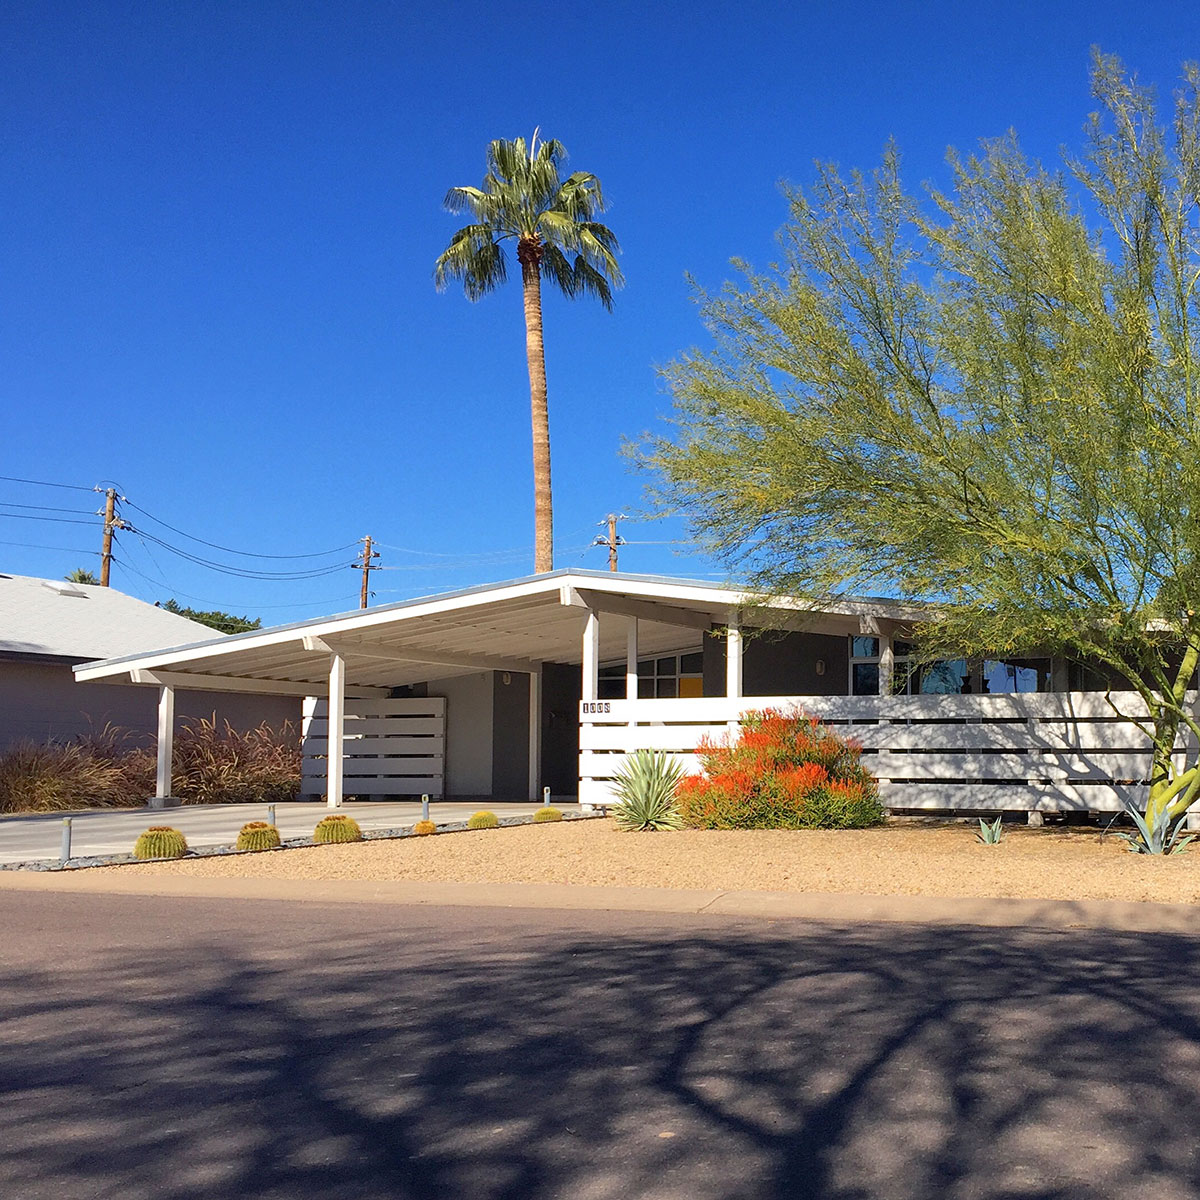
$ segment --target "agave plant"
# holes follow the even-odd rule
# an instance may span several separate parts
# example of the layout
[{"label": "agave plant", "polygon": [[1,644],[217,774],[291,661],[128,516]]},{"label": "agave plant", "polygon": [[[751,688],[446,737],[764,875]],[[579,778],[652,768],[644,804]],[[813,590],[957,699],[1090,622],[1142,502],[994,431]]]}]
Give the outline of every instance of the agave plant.
[{"label": "agave plant", "polygon": [[665,752],[641,749],[629,755],[624,766],[614,776],[613,789],[620,802],[613,809],[618,828],[628,831],[650,831],[677,830],[684,827],[675,799],[676,789],[685,772],[674,758]]},{"label": "agave plant", "polygon": [[980,817],[979,822],[980,829],[976,836],[977,840],[986,845],[995,845],[1000,843],[1003,837],[1002,816],[997,816],[992,822],[988,822]]},{"label": "agave plant", "polygon": [[1151,820],[1147,820],[1136,806],[1126,799],[1122,804],[1135,825],[1137,833],[1120,833],[1116,835],[1127,843],[1127,848],[1130,852],[1157,855],[1165,855],[1183,852],[1196,837],[1193,833],[1181,838],[1186,814],[1173,817],[1167,808],[1160,808]]}]

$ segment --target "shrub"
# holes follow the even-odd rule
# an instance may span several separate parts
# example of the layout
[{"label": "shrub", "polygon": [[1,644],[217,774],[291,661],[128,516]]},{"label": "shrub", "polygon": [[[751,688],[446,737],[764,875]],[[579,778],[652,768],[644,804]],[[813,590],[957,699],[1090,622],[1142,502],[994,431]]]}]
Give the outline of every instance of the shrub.
[{"label": "shrub", "polygon": [[168,826],[155,826],[149,828],[137,838],[132,852],[137,859],[166,859],[183,857],[188,851],[186,839],[180,831]]},{"label": "shrub", "polygon": [[860,762],[861,747],[839,737],[816,719],[800,713],[765,710],[747,717],[737,737],[702,742],[698,752],[704,773],[682,778],[675,793],[684,822],[691,827],[714,829],[805,828],[861,828],[882,823],[884,816],[875,780]]},{"label": "shrub", "polygon": [[266,803],[291,801],[298,794],[301,778],[301,746],[297,729],[287,722],[279,731],[265,723],[252,730],[240,731],[225,721],[221,729],[214,720],[199,719],[185,723],[175,739],[172,792],[187,803],[206,804],[259,802]]},{"label": "shrub", "polygon": [[[22,742],[0,754],[0,812],[46,812],[88,807],[141,806],[154,791],[156,750],[136,743],[131,732],[109,725],[99,732],[70,741],[45,744]],[[210,720],[186,721],[175,739],[172,793],[189,803],[274,802],[292,800],[300,786],[300,741],[296,729],[288,723],[279,731],[265,724],[246,733]]]},{"label": "shrub", "polygon": [[422,836],[430,835],[435,833],[437,829],[436,823],[431,820],[419,820],[414,825],[412,830],[415,835]]},{"label": "shrub", "polygon": [[277,848],[281,845],[281,838],[277,827],[262,821],[254,821],[245,824],[240,830],[236,843],[236,849],[243,851],[259,851]]},{"label": "shrub", "polygon": [[343,814],[331,814],[320,820],[314,830],[313,841],[320,844],[354,842],[362,839],[361,829],[355,820]]},{"label": "shrub", "polygon": [[499,827],[499,820],[494,812],[486,810],[480,810],[472,815],[468,820],[467,825],[471,830],[492,829]]},{"label": "shrub", "polygon": [[613,812],[619,828],[626,831],[659,831],[680,829],[684,824],[675,799],[676,789],[683,775],[683,770],[675,759],[665,752],[641,749],[628,756],[625,765],[615,774],[613,790],[619,801]]},{"label": "shrub", "polygon": [[560,809],[549,806],[543,806],[536,811],[533,817],[534,823],[558,822],[564,820],[564,815]]}]

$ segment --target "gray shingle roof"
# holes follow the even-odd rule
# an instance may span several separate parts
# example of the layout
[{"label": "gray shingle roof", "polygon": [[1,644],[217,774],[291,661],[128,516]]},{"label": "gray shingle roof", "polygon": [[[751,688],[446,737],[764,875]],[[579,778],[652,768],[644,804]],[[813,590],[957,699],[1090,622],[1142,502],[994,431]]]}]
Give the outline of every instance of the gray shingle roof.
[{"label": "gray shingle roof", "polygon": [[215,630],[110,588],[0,573],[0,653],[66,657],[82,660],[100,659],[138,653],[219,636]]}]

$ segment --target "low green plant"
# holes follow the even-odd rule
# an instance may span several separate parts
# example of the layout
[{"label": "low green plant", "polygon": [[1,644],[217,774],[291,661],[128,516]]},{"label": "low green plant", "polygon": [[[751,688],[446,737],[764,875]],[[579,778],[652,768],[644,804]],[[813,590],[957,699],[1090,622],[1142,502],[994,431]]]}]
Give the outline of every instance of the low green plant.
[{"label": "low green plant", "polygon": [[682,829],[683,821],[675,799],[676,790],[684,774],[683,769],[673,757],[664,751],[640,749],[628,756],[625,765],[614,775],[613,790],[619,802],[613,809],[618,828],[627,831],[661,831]]},{"label": "low green plant", "polygon": [[992,822],[988,822],[981,818],[979,820],[980,831],[975,835],[978,841],[986,845],[995,845],[1000,843],[1003,837],[1002,816],[997,816]]},{"label": "low green plant", "polygon": [[1193,833],[1182,837],[1186,818],[1186,812],[1173,817],[1168,807],[1160,808],[1151,821],[1147,821],[1137,806],[1126,800],[1122,802],[1127,814],[1135,824],[1136,833],[1118,833],[1118,837],[1125,841],[1127,850],[1135,853],[1155,855],[1169,855],[1183,852],[1196,837]]},{"label": "low green plant", "polygon": [[344,843],[362,840],[362,830],[354,819],[344,814],[330,814],[322,819],[315,827],[312,840],[319,844]]},{"label": "low green plant", "polygon": [[468,829],[477,830],[498,828],[499,820],[495,813],[488,810],[480,810],[473,814],[467,821]]},{"label": "low green plant", "polygon": [[277,827],[262,821],[254,821],[245,824],[240,830],[236,843],[236,848],[241,851],[260,851],[277,848],[281,845],[281,838]]},{"label": "low green plant", "polygon": [[133,850],[134,856],[139,859],[169,859],[182,857],[188,850],[186,839],[180,831],[168,826],[155,826],[149,828],[137,838]]},{"label": "low green plant", "polygon": [[536,811],[533,817],[534,823],[558,822],[564,820],[564,815],[560,809],[549,806],[543,806]]},{"label": "low green plant", "polygon": [[427,836],[435,833],[437,829],[436,823],[431,820],[420,820],[414,824],[412,832],[416,835],[421,836]]}]

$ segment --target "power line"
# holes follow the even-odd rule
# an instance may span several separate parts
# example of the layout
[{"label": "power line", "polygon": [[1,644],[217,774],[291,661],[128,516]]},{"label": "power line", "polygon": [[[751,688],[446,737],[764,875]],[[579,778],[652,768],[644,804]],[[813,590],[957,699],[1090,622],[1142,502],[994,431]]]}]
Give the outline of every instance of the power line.
[{"label": "power line", "polygon": [[99,490],[95,487],[87,487],[80,485],[59,483],[15,477],[0,476],[0,481],[12,482],[32,485],[91,492]]},{"label": "power line", "polygon": [[66,552],[83,555],[97,556],[99,552],[94,550],[89,550],[70,547],[52,546],[41,544],[22,543],[9,541],[0,541],[0,545],[7,546]]},{"label": "power line", "polygon": [[308,607],[324,606],[349,602],[350,597],[340,596],[322,600],[266,605],[251,603],[243,603],[233,604],[227,601],[195,596],[173,587],[163,579],[155,580],[132,565],[127,559],[114,557],[114,562],[158,588],[162,588],[172,595],[192,600],[198,603],[214,605],[225,610],[244,608],[259,611]]},{"label": "power line", "polygon": [[219,572],[237,577],[267,581],[296,581],[310,579],[334,574],[344,569],[346,564],[340,563],[303,571],[281,572],[261,571],[220,563],[200,557],[164,541],[149,532],[127,523],[126,528],[142,537],[190,562]]},{"label": "power line", "polygon": [[94,526],[96,522],[58,517],[44,517],[25,514],[0,512],[0,518],[11,519],[20,519],[56,523],[65,523]]},{"label": "power line", "polygon": [[286,560],[319,558],[357,548],[357,542],[320,552],[297,554],[271,554],[259,552],[249,552],[223,546],[189,534],[173,526],[152,514],[126,497],[122,497],[122,503],[139,512],[152,521],[178,535],[207,547],[243,557]]},{"label": "power line", "polygon": [[6,501],[0,501],[0,506],[8,508],[17,508],[27,510],[64,513],[79,515],[97,515],[91,510],[80,510],[51,506],[30,505]]}]

